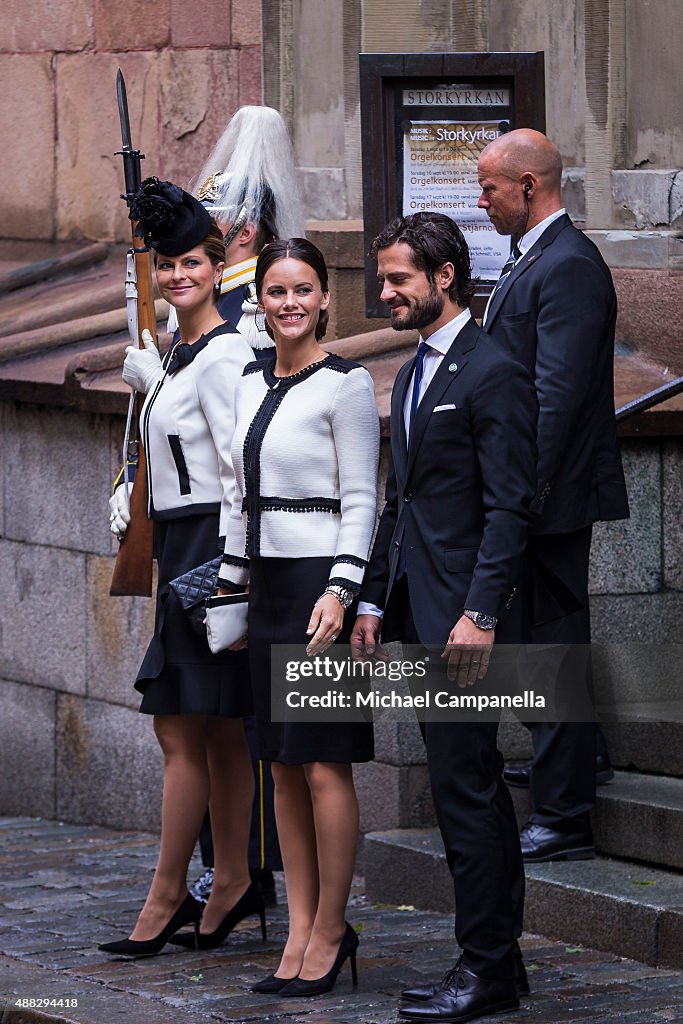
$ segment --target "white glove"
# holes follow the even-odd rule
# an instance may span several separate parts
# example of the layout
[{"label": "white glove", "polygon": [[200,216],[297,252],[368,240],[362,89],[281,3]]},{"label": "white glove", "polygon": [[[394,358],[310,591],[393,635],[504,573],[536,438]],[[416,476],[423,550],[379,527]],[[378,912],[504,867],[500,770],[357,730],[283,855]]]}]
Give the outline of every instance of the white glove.
[{"label": "white glove", "polygon": [[126,532],[130,519],[128,487],[124,484],[117,488],[109,500],[110,517],[109,517],[111,533],[119,540],[122,540]]},{"label": "white glove", "polygon": [[141,349],[131,345],[126,348],[126,354],[122,374],[123,380],[134,390],[146,394],[163,375],[161,357],[149,330],[144,329],[141,336],[145,348]]}]

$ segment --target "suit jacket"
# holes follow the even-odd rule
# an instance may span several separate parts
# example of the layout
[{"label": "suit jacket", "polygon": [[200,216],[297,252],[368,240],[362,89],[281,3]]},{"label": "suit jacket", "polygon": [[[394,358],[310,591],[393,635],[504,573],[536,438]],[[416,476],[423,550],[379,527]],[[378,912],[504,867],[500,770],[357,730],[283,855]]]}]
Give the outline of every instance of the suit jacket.
[{"label": "suit jacket", "polygon": [[390,599],[402,543],[405,551],[411,608],[417,632],[422,644],[442,644],[466,607],[502,618],[513,593],[526,540],[535,483],[535,444],[536,398],[532,378],[523,366],[507,357],[471,319],[458,334],[421,399],[411,430],[410,444],[407,448],[403,406],[416,359],[409,361],[400,369],[393,389],[391,411],[391,455],[386,488],[386,500],[360,598],[387,610],[382,632],[385,641],[399,637],[401,631],[391,617]]},{"label": "suit jacket", "polygon": [[538,241],[520,259],[490,303],[485,329],[501,339],[509,356],[524,363],[534,375],[539,402],[538,443],[538,489],[532,533],[570,533],[597,521],[628,517],[628,505],[614,416],[613,363],[617,304],[611,274],[596,246],[563,215],[548,226]]}]

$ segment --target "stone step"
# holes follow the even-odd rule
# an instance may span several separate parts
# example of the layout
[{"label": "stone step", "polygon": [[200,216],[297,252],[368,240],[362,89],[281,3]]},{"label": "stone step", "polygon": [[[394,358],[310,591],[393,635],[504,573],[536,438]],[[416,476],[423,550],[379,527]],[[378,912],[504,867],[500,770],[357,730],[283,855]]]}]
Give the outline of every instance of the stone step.
[{"label": "stone step", "polygon": [[602,724],[611,758],[615,767],[664,775],[683,777],[683,700],[673,699],[653,702],[629,703],[620,708],[618,718],[614,719],[604,718]]},{"label": "stone step", "polygon": [[[617,771],[611,784],[598,787],[596,805],[592,818],[596,849],[603,854],[631,860],[683,870],[683,779]],[[527,821],[529,813],[529,801],[528,790],[510,788],[520,828]]]},{"label": "stone step", "polygon": [[[657,966],[683,968],[683,877],[679,873],[603,858],[589,861],[527,865],[525,929],[573,944],[590,946]],[[366,834],[363,847],[367,896],[374,902],[414,906],[444,912],[453,906],[452,884],[437,829],[413,830],[407,829]]]},{"label": "stone step", "polygon": [[602,853],[629,860],[639,861],[671,868],[683,869],[683,779],[633,773],[617,772],[613,783],[598,788],[596,806],[593,816],[593,824],[596,848]]}]

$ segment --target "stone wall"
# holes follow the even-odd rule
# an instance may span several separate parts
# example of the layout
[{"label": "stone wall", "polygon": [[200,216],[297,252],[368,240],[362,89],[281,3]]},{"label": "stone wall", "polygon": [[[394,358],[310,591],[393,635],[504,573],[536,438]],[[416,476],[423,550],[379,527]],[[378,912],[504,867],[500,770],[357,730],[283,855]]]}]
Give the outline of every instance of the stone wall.
[{"label": "stone wall", "polygon": [[[0,412],[0,577],[3,581],[0,624],[0,814],[36,815],[78,822],[95,822],[116,827],[157,828],[161,796],[161,759],[149,717],[137,714],[138,696],[131,684],[152,630],[153,600],[108,597],[114,547],[108,530],[107,496],[118,463],[123,423],[121,417],[95,416],[55,408],[1,403]],[[683,582],[680,517],[683,500],[683,441],[630,438],[623,446],[632,507],[631,521],[597,526],[591,570],[595,640],[619,644],[677,639],[683,610]],[[421,741],[414,722],[382,724],[377,734],[377,761],[357,768],[363,830],[430,824],[433,814]],[[600,684],[611,693],[616,681],[634,695],[642,682],[643,660],[619,657],[603,665]],[[526,732],[513,721],[503,725],[503,745],[508,756],[524,757],[529,750]],[[387,465],[384,441],[382,466]]]},{"label": "stone wall", "polygon": [[0,88],[4,97],[0,115],[0,137],[7,141],[3,160],[4,184],[1,206],[3,236],[22,238],[125,238],[129,229],[124,205],[118,198],[123,187],[121,157],[113,155],[121,146],[115,87],[116,72],[120,66],[126,79],[133,141],[146,155],[142,171],[188,184],[238,105],[262,102],[260,7],[249,0],[197,0],[192,5],[176,0],[159,0],[153,4],[136,0],[56,0],[27,4],[22,0],[7,0],[0,29]]},{"label": "stone wall", "polygon": [[36,815],[73,821],[98,821],[115,826],[157,827],[160,808],[161,760],[149,717],[137,715],[138,697],[131,684],[153,625],[153,602],[148,599],[109,598],[113,545],[108,529],[107,496],[120,460],[121,420],[41,407],[4,404],[0,404],[2,519],[0,523],[0,576],[3,581],[0,651],[0,814]]}]

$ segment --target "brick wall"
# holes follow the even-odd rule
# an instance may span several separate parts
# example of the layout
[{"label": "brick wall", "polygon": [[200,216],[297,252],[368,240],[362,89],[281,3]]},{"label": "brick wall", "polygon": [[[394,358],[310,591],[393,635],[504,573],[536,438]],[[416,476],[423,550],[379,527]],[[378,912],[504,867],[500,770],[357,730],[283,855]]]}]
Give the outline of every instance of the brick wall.
[{"label": "brick wall", "polygon": [[51,0],[28,4],[23,0],[6,0],[0,31],[0,137],[3,141],[3,189],[0,198],[0,219],[5,238],[126,238],[127,230],[125,207],[118,197],[123,187],[121,158],[113,155],[121,144],[114,82],[120,66],[127,84],[133,141],[146,155],[142,171],[188,184],[238,105],[262,102],[260,6],[248,0],[195,0],[190,4],[176,0]]}]

